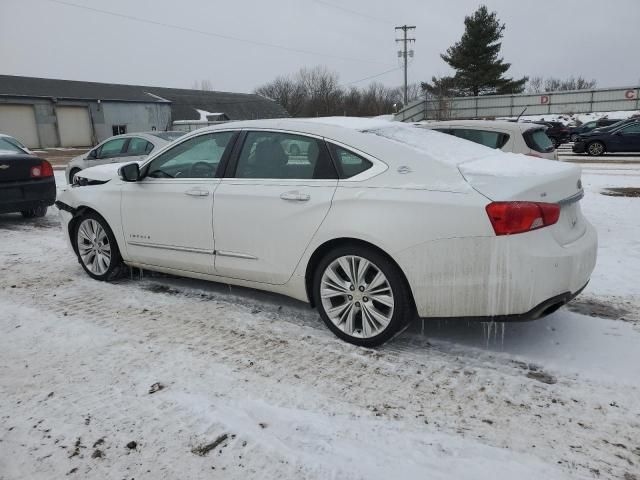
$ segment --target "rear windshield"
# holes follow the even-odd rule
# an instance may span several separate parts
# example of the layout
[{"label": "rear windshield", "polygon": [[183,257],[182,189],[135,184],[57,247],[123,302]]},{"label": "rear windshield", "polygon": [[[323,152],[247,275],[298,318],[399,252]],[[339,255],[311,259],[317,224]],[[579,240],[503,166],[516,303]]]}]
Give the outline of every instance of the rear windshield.
[{"label": "rear windshield", "polygon": [[554,147],[552,142],[543,129],[532,129],[534,130],[529,130],[523,133],[523,136],[528,147],[535,151],[542,153],[547,153],[553,151]]},{"label": "rear windshield", "polygon": [[0,137],[0,151],[6,151],[23,154],[25,152],[12,142],[8,139],[3,137]]},{"label": "rear windshield", "polygon": [[499,132],[483,130],[467,129],[462,129],[452,128],[452,133],[457,137],[477,143],[495,149],[502,148],[506,143],[509,138],[509,135]]},{"label": "rear windshield", "polygon": [[186,132],[171,131],[167,131],[165,132],[155,132],[151,134],[166,141],[172,141],[184,135]]}]

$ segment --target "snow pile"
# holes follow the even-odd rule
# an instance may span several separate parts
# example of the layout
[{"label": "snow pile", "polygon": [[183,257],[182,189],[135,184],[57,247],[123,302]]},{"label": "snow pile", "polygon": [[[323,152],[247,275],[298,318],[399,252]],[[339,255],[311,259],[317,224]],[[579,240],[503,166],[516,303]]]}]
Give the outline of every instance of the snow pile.
[{"label": "snow pile", "polygon": [[530,157],[521,154],[507,153],[500,155],[496,155],[464,163],[460,167],[461,172],[465,175],[488,175],[504,177],[515,177],[549,175],[576,170],[578,167],[569,163]]}]

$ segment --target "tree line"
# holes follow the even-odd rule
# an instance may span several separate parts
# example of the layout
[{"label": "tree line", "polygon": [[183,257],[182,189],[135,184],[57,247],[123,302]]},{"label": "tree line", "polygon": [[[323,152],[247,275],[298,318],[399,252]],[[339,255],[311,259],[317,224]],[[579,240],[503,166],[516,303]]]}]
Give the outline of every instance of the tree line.
[{"label": "tree line", "polygon": [[[286,109],[292,117],[339,116],[374,116],[393,113],[402,107],[402,100],[403,96],[401,87],[389,87],[377,82],[371,83],[367,87],[345,86],[340,84],[338,74],[323,66],[318,66],[311,68],[303,68],[293,75],[282,75],[256,89],[255,93],[276,101]],[[410,101],[414,100],[422,94],[419,84],[413,84],[409,90],[409,97]]]}]

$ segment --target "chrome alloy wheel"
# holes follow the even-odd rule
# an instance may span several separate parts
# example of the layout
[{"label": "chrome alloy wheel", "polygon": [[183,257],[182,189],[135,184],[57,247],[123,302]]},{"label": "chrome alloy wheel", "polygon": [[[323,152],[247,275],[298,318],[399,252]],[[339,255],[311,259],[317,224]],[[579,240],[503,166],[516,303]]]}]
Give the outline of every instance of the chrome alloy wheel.
[{"label": "chrome alloy wheel", "polygon": [[595,142],[595,143],[590,144],[588,148],[590,154],[595,156],[600,155],[603,153],[604,149],[603,145],[599,142]]},{"label": "chrome alloy wheel", "polygon": [[370,338],[379,334],[387,328],[393,316],[394,310],[394,296],[389,281],[380,269],[373,262],[358,256],[342,256],[330,263],[323,273],[320,286],[320,293],[322,305],[326,314],[333,324],[347,335],[358,338]]},{"label": "chrome alloy wheel", "polygon": [[105,230],[98,221],[90,218],[84,220],[79,226],[77,232],[77,243],[78,251],[83,263],[88,270],[96,275],[102,275],[108,270],[111,263],[111,248],[107,234]]}]

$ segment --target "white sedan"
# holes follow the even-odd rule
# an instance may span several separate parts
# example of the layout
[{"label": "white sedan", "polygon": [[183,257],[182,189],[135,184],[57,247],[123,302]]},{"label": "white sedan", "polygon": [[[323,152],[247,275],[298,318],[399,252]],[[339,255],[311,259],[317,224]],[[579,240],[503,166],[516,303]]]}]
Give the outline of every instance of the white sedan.
[{"label": "white sedan", "polygon": [[[595,265],[597,244],[596,231],[581,214],[580,203],[583,193],[578,166],[505,153],[447,135],[396,122],[336,118],[313,120],[278,119],[228,123],[197,130],[157,152],[141,163],[106,165],[83,170],[79,184],[66,187],[57,198],[64,231],[84,270],[96,280],[111,280],[122,273],[124,265],[276,292],[316,305],[324,322],[339,337],[356,345],[377,346],[402,330],[412,318],[469,318],[501,321],[538,318],[553,311],[579,293],[587,283]],[[285,147],[294,143],[305,146],[293,157]]]}]

